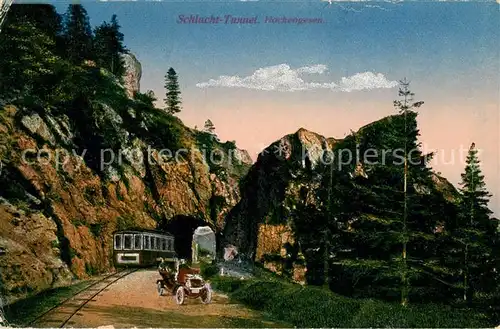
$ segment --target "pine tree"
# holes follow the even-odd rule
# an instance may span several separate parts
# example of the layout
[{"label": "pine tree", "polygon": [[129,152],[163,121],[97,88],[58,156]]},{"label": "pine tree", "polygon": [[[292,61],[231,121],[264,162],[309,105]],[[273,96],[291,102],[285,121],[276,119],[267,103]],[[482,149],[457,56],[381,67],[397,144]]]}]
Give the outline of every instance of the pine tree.
[{"label": "pine tree", "polygon": [[[407,222],[408,220],[408,196],[407,192],[408,172],[408,138],[405,136],[404,149],[404,192],[403,226],[402,259],[402,264],[401,279],[402,283],[401,304],[405,306],[408,302],[408,292],[409,286],[407,270],[407,244],[409,239],[408,234]],[[394,102],[395,107],[404,115],[405,121],[405,135],[408,132],[407,123],[407,113],[413,109],[421,106],[424,102],[418,102],[412,103],[414,94],[409,89],[409,82],[405,80],[400,82],[399,96],[403,97],[403,101],[399,100]]]},{"label": "pine tree", "polygon": [[60,60],[54,52],[56,42],[47,35],[33,23],[29,21],[19,22],[8,20],[0,37],[0,52],[6,56],[0,56],[0,93],[5,99],[16,100],[22,100],[25,102],[41,105],[45,105],[52,90],[56,85],[56,81],[53,81],[59,68],[59,64]]},{"label": "pine tree", "polygon": [[63,35],[68,58],[73,64],[81,64],[82,61],[86,59],[92,59],[92,31],[87,13],[84,7],[80,4],[73,4],[69,5],[64,17],[64,30]]},{"label": "pine tree", "polygon": [[492,211],[487,207],[491,195],[487,190],[481,170],[477,150],[473,142],[467,155],[465,171],[461,176],[461,199],[459,207],[459,214],[456,225],[452,228],[451,233],[454,240],[458,243],[459,253],[461,257],[460,275],[463,288],[463,300],[471,302],[475,293],[480,292],[491,292],[495,284],[495,268],[498,264],[499,257],[498,250],[495,250],[498,239],[498,220],[491,217]]},{"label": "pine tree", "polygon": [[207,119],[205,122],[204,127],[204,131],[210,134],[214,135],[215,133],[215,127],[213,123],[210,119]]},{"label": "pine tree", "polygon": [[93,46],[97,65],[106,69],[119,78],[123,77],[125,70],[124,63],[120,55],[128,51],[123,44],[124,35],[120,31],[120,26],[117,20],[117,16],[113,15],[110,23],[104,22],[101,25],[95,29],[95,34]]},{"label": "pine tree", "polygon": [[13,4],[9,11],[8,20],[18,25],[22,22],[30,22],[36,26],[43,33],[54,40],[60,34],[62,27],[62,20],[60,16],[53,5],[45,4]]},{"label": "pine tree", "polygon": [[[443,269],[437,266],[435,229],[442,217],[443,197],[435,190],[431,169],[428,165],[429,157],[422,154],[418,140],[419,133],[416,120],[417,114],[413,109],[420,107],[424,102],[413,102],[406,80],[401,82],[400,96],[404,98],[394,103],[401,113],[366,126],[337,144],[339,155],[336,165],[348,163],[333,173],[332,213],[337,223],[337,235],[332,235],[337,250],[332,273],[332,288],[338,292],[346,294],[399,299],[403,305],[407,304],[410,296],[426,298],[431,294],[425,289],[443,284],[437,273]],[[364,168],[365,174],[356,176],[357,168]],[[373,159],[363,157],[374,152],[379,156]],[[355,153],[362,156],[362,161],[352,160]],[[325,172],[324,186],[330,180],[329,173]],[[340,150],[349,150],[342,154]]]},{"label": "pine tree", "polygon": [[165,77],[166,82],[165,85],[166,93],[166,97],[164,100],[166,106],[165,111],[169,114],[173,115],[181,111],[181,104],[180,91],[177,74],[173,68],[169,68],[169,69]]}]

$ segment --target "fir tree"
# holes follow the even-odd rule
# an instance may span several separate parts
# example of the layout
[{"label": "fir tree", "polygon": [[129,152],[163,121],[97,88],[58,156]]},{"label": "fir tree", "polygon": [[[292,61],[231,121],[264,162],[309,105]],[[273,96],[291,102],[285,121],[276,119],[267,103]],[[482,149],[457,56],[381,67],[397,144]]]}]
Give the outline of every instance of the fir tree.
[{"label": "fir tree", "polygon": [[0,93],[4,98],[12,101],[19,100],[33,104],[46,105],[49,97],[57,83],[54,79],[60,67],[60,60],[54,52],[55,46],[55,41],[47,35],[34,24],[30,21],[20,22],[16,22],[9,20],[0,36],[0,52],[6,56],[0,56]]},{"label": "fir tree", "polygon": [[[329,179],[333,181],[332,205],[331,212],[337,223],[337,234],[331,236],[336,243],[336,256],[333,264],[332,287],[342,293],[395,299],[399,297],[402,304],[407,305],[410,295],[421,297],[426,294],[425,287],[441,284],[435,273],[437,267],[435,230],[442,214],[440,210],[443,201],[433,184],[431,169],[428,165],[429,157],[423,156],[418,141],[419,133],[416,120],[417,114],[413,109],[421,106],[424,102],[413,102],[407,83],[403,80],[399,94],[403,99],[394,103],[399,110],[399,114],[361,128],[357,133],[347,137],[337,146],[339,155],[336,164],[340,170],[333,172],[333,180],[328,172],[325,173],[324,186]],[[370,174],[355,175],[359,167]],[[361,154],[362,161],[353,161],[354,154]],[[377,158],[369,158],[367,154],[376,154]]]},{"label": "fir tree", "polygon": [[204,127],[204,131],[207,133],[214,135],[215,133],[215,127],[213,123],[210,119],[207,119],[205,122]]},{"label": "fir tree", "polygon": [[461,257],[460,276],[462,280],[463,292],[463,297],[465,301],[471,302],[475,292],[491,292],[495,284],[495,268],[498,264],[499,254],[495,250],[498,239],[498,220],[491,217],[492,211],[487,207],[491,194],[487,191],[481,169],[477,150],[473,142],[467,155],[465,171],[461,176],[461,200],[459,206],[459,214],[456,225],[452,228],[451,233],[454,240],[458,243],[459,253]]},{"label": "fir tree", "polygon": [[124,63],[121,57],[121,54],[127,51],[123,44],[124,35],[120,31],[120,26],[117,20],[117,16],[113,15],[110,23],[104,22],[98,27],[95,30],[94,44],[93,46],[97,65],[106,69],[119,78],[123,77],[125,70]]},{"label": "fir tree", "polygon": [[165,85],[166,93],[166,97],[164,100],[166,106],[165,111],[169,114],[173,115],[181,111],[181,104],[180,91],[177,74],[173,68],[170,68],[167,73],[165,77],[166,82]]},{"label": "fir tree", "polygon": [[24,22],[29,22],[35,25],[43,33],[52,39],[55,39],[61,33],[62,25],[62,20],[60,16],[53,5],[45,4],[13,4],[9,11],[8,17],[9,21],[18,25]]},{"label": "fir tree", "polygon": [[92,59],[92,32],[87,13],[84,7],[78,3],[69,5],[64,17],[64,31],[63,35],[68,58],[73,64],[81,64],[82,61],[86,59]]}]

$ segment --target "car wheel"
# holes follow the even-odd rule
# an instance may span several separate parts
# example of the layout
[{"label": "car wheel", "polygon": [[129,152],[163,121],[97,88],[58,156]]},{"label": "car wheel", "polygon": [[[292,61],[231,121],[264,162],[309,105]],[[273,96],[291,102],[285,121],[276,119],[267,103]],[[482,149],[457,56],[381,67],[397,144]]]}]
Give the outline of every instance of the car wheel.
[{"label": "car wheel", "polygon": [[203,304],[208,304],[211,302],[212,298],[212,293],[210,288],[209,287],[205,287],[201,292],[200,296]]},{"label": "car wheel", "polygon": [[178,305],[182,305],[184,303],[185,299],[185,292],[184,287],[180,286],[176,289],[175,294],[175,300]]},{"label": "car wheel", "polygon": [[158,282],[157,285],[157,289],[159,297],[160,296],[162,296],[164,292],[164,288],[162,282]]}]

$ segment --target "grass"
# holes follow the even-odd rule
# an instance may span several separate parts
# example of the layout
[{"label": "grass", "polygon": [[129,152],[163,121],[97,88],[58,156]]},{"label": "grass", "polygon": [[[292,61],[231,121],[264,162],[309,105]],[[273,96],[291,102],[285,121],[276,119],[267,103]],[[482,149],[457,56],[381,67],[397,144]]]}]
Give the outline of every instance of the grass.
[{"label": "grass", "polygon": [[492,327],[485,315],[471,310],[453,308],[449,306],[436,304],[412,305],[404,308],[398,304],[369,299],[354,299],[337,295],[324,288],[300,285],[276,280],[260,279],[241,280],[227,277],[217,277],[212,280],[214,289],[227,293],[233,300],[269,315],[275,321],[286,321],[297,327],[402,327],[422,328],[426,327],[457,328],[469,327],[467,328]]},{"label": "grass", "polygon": [[4,307],[5,315],[6,319],[11,325],[26,326],[38,316],[42,314],[66,299],[72,296],[91,284],[92,284],[92,281],[83,281],[70,286],[51,289],[18,301]]}]

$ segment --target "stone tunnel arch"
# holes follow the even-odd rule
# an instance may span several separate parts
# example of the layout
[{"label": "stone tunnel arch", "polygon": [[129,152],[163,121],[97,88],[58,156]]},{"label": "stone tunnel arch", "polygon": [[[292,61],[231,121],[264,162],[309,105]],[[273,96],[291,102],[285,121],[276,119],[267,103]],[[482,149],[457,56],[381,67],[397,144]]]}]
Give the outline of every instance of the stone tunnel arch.
[{"label": "stone tunnel arch", "polygon": [[175,239],[174,243],[174,247],[178,257],[183,259],[192,260],[192,249],[193,235],[196,229],[201,226],[208,226],[215,232],[214,228],[210,224],[203,220],[192,216],[181,215],[177,215],[172,218],[162,225],[161,229],[173,234]]}]

